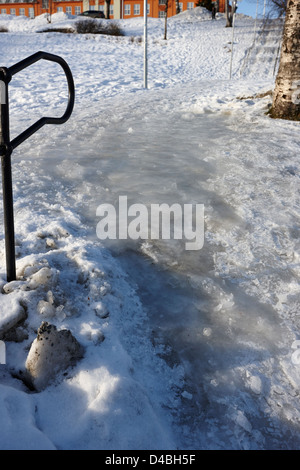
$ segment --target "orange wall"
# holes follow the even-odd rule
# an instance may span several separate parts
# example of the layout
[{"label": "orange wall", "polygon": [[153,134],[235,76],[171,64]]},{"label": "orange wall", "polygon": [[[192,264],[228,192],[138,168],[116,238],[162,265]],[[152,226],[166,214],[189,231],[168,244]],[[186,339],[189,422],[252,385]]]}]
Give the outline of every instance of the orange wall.
[{"label": "orange wall", "polygon": [[219,12],[220,12],[224,13],[225,11],[225,0],[219,0]]},{"label": "orange wall", "polygon": [[25,16],[30,17],[29,11],[30,7],[34,9],[34,17],[48,12],[55,13],[57,12],[57,7],[63,7],[63,11],[66,12],[66,7],[71,7],[73,16],[75,13],[75,6],[80,6],[82,11],[82,1],[80,0],[71,1],[65,0],[67,1],[55,2],[49,2],[51,7],[51,11],[48,9],[43,9],[42,4],[38,2],[32,3],[0,3],[0,12],[4,9],[6,10],[6,14],[11,14],[11,9],[14,9],[16,16],[21,16],[20,9],[24,8],[25,12]]},{"label": "orange wall", "polygon": [[25,16],[29,17],[30,16],[29,12],[29,8],[33,8],[35,6],[32,4],[27,3],[23,3],[19,2],[21,3],[1,3],[0,6],[0,13],[2,10],[6,10],[6,14],[11,14],[11,9],[14,9],[15,11],[16,16],[19,16],[20,14],[20,8],[23,8],[25,11]]},{"label": "orange wall", "polygon": [[[150,6],[150,10],[151,16],[155,17],[159,17],[159,12],[164,12],[165,10],[165,5],[159,5],[159,1],[158,0],[154,1],[152,0]],[[169,1],[168,8],[168,17],[173,16],[176,14],[176,2],[174,1]],[[182,11],[186,11],[188,2],[187,0],[180,0],[180,3],[182,3]],[[194,7],[195,5],[196,1],[194,2],[189,2],[192,3]]]},{"label": "orange wall", "polygon": [[58,7],[63,8],[63,12],[66,13],[66,7],[67,7],[71,8],[71,14],[74,15],[75,15],[75,7],[80,7],[80,11],[81,13],[83,12],[82,1],[80,0],[76,1],[72,0],[74,1],[56,1],[52,3],[52,13],[56,13],[58,8]]}]

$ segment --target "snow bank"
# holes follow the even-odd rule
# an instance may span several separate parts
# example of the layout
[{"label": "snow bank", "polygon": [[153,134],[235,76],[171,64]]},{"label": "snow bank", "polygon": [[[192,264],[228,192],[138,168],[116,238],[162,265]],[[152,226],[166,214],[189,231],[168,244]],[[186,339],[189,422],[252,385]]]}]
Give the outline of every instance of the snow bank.
[{"label": "snow bank", "polygon": [[78,17],[73,15],[69,15],[62,12],[51,15],[51,23],[49,23],[47,14],[43,14],[38,16],[33,19],[25,16],[19,16],[4,14],[0,14],[0,25],[6,26],[9,32],[15,33],[19,32],[23,33],[27,33],[38,32],[46,27],[51,27],[52,23],[54,25],[58,24],[62,27],[68,27],[72,25],[75,21],[78,21]]},{"label": "snow bank", "polygon": [[187,10],[180,13],[170,18],[171,23],[172,22],[184,22],[182,21],[197,22],[203,20],[207,20],[211,19],[211,12],[204,8],[200,7],[196,7],[191,10]]}]

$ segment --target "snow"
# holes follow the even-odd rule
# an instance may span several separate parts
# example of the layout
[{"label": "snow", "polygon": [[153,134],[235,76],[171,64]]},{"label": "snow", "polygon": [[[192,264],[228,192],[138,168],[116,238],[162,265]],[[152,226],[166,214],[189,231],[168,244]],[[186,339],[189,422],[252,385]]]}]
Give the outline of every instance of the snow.
[{"label": "snow", "polygon": [[[199,8],[168,19],[168,40],[163,40],[164,20],[148,19],[148,90],[143,89],[143,18],[118,21],[125,31],[124,37],[51,33],[38,33],[47,26],[71,26],[77,18],[60,13],[53,15],[50,25],[44,15],[33,20],[0,14],[0,26],[6,25],[10,32],[1,34],[1,65],[8,67],[41,49],[64,57],[73,72],[77,98],[71,119],[62,126],[45,126],[12,153],[17,267],[17,282],[6,283],[4,235],[0,241],[0,322],[21,309],[26,311],[27,319],[15,329],[17,341],[5,339],[6,365],[0,365],[0,449],[200,450],[205,449],[299,449],[299,396],[300,374],[298,355],[299,333],[299,123],[269,119],[266,113],[271,102],[280,23],[263,32],[259,21],[254,45],[254,19],[236,14],[231,81],[229,77],[232,33],[221,14],[214,22],[206,11]],[[203,248],[197,252],[185,251],[184,240],[99,240],[96,236],[96,209],[101,203],[116,204],[120,195],[127,195],[129,203],[199,203],[205,206],[205,239]],[[68,98],[64,75],[58,65],[42,61],[15,75],[10,84],[11,139],[43,115],[62,115]],[[42,321],[52,322],[59,329],[69,329],[85,350],[83,359],[40,393],[30,390],[23,378],[27,354]]]}]

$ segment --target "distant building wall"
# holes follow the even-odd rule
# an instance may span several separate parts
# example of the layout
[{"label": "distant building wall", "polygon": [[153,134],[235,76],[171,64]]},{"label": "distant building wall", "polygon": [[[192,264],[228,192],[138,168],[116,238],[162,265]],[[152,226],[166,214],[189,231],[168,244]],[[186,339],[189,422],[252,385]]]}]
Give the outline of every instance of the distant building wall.
[{"label": "distant building wall", "polygon": [[10,14],[20,16],[34,17],[37,16],[37,11],[35,10],[35,6],[31,3],[26,3],[22,2],[16,3],[15,2],[7,3],[0,1],[0,14]]},{"label": "distant building wall", "polygon": [[[52,14],[60,11],[68,14],[77,15],[87,10],[97,10],[105,11],[105,0],[35,0],[30,2],[22,1],[17,3],[14,1],[6,1],[0,0],[0,14],[12,14],[18,16],[36,17],[44,13],[48,13]],[[144,15],[144,0],[111,0],[110,11],[110,19],[124,19],[138,17]],[[155,18],[165,17],[165,0],[148,0],[147,4],[148,12],[148,16]],[[180,10],[185,11],[195,8],[196,2],[181,0],[179,2]],[[169,1],[168,16],[174,16],[176,13],[176,1]],[[218,6],[218,11],[225,12],[225,0],[217,0]]]}]

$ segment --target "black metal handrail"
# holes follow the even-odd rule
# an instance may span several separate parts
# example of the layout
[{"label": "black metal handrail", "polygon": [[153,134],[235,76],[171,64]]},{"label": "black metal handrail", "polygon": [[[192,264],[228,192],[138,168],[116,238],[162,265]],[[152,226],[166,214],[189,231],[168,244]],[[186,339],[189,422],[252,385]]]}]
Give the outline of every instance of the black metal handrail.
[{"label": "black metal handrail", "polygon": [[[69,119],[72,113],[75,101],[75,88],[72,73],[67,63],[62,57],[42,51],[40,51],[10,67],[0,67],[1,95],[0,120],[0,151],[2,171],[3,201],[5,235],[6,255],[7,281],[9,282],[16,279],[15,253],[14,230],[13,203],[12,178],[11,171],[11,155],[13,150],[42,127],[46,124],[63,124]],[[14,75],[24,69],[42,59],[58,63],[63,69],[67,78],[68,88],[68,103],[65,112],[61,117],[43,117],[41,118],[11,141],[10,142],[9,119],[9,108],[8,85]]]}]

